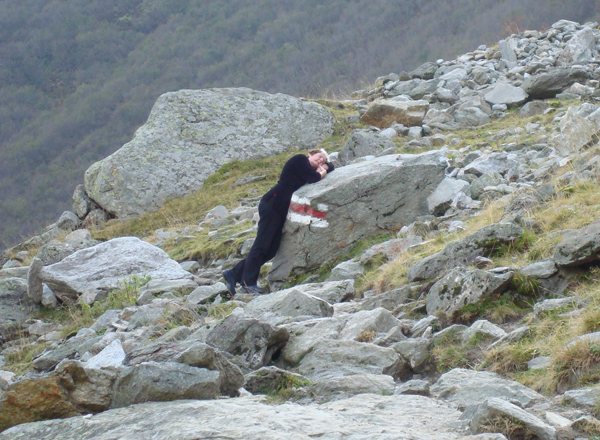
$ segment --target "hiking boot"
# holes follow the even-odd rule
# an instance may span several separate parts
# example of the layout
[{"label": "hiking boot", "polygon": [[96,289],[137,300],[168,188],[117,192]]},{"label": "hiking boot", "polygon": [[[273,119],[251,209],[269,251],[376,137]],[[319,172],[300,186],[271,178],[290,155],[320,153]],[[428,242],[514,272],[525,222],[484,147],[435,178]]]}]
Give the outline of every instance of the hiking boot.
[{"label": "hiking boot", "polygon": [[257,285],[254,285],[250,286],[243,286],[241,289],[242,292],[248,294],[264,294],[265,290]]},{"label": "hiking boot", "polygon": [[232,271],[230,270],[226,270],[222,272],[222,275],[226,283],[227,289],[229,293],[232,297],[236,295],[236,290],[235,288],[236,284],[236,280],[234,275]]}]

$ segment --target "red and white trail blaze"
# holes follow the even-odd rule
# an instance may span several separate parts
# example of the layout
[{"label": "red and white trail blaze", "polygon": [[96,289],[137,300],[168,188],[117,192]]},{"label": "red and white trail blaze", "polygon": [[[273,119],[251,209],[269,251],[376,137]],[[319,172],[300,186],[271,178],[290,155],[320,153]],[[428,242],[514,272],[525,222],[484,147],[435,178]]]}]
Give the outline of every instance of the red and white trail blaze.
[{"label": "red and white trail blaze", "polygon": [[324,204],[318,204],[317,209],[311,208],[309,199],[293,195],[287,217],[289,221],[306,225],[310,225],[316,227],[328,227],[329,225],[326,219],[327,216],[328,206]]}]

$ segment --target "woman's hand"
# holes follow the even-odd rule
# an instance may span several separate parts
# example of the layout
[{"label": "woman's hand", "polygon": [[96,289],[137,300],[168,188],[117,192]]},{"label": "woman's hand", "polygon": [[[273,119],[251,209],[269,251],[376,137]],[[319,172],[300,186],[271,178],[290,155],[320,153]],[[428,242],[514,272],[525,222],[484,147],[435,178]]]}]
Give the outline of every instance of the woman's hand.
[{"label": "woman's hand", "polygon": [[322,165],[320,165],[317,169],[316,171],[321,175],[321,179],[323,179],[327,173],[327,169]]}]

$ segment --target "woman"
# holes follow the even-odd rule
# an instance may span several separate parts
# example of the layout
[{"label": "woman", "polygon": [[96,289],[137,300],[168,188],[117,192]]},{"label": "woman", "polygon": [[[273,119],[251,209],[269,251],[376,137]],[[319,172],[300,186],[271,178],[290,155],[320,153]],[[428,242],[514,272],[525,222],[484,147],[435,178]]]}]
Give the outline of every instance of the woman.
[{"label": "woman", "polygon": [[237,283],[241,284],[243,293],[264,293],[263,289],[257,286],[257,282],[261,266],[275,256],[280,245],[285,221],[293,193],[305,184],[318,182],[329,172],[334,171],[334,166],[328,162],[325,150],[310,150],[308,155],[298,154],[289,159],[284,166],[277,184],[262,197],[258,207],[259,215],[258,230],[256,239],[247,257],[231,269],[222,272],[229,292],[232,296],[236,294],[235,288]]}]

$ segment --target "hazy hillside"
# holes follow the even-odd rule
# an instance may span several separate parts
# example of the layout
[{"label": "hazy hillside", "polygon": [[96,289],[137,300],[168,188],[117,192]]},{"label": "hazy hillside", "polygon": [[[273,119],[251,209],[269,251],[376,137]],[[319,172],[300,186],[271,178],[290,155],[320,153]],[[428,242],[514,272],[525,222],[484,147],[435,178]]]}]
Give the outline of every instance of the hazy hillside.
[{"label": "hazy hillside", "polygon": [[596,19],[598,1],[576,0],[566,3],[553,0],[453,0],[441,3],[431,0],[382,0],[364,1],[316,0],[301,2],[283,0],[192,2],[188,0],[0,0],[0,248],[13,243],[52,220],[70,206],[71,193],[91,163],[110,154],[130,139],[135,129],[144,122],[155,99],[166,91],[188,88],[240,86],[295,95],[316,96],[353,90],[383,74],[413,69],[425,61],[453,57],[485,43],[494,44],[504,33],[529,28],[541,29],[562,18],[583,22]]}]

